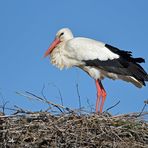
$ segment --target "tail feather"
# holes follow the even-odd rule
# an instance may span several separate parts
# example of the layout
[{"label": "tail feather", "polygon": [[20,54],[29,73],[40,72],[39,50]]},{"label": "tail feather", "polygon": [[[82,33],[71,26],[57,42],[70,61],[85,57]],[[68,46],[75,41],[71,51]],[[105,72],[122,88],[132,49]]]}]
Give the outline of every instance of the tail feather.
[{"label": "tail feather", "polygon": [[145,81],[148,81],[148,73],[145,77]]},{"label": "tail feather", "polygon": [[135,62],[140,63],[145,63],[145,60],[142,58],[133,58]]},{"label": "tail feather", "polygon": [[144,59],[142,58],[135,58],[135,61],[134,62],[130,62],[128,63],[129,65],[127,69],[131,74],[131,76],[132,76],[141,83],[145,86],[145,84],[146,86],[145,81],[148,81],[148,75],[146,71],[144,69],[139,63],[138,65],[138,61],[140,64],[140,62],[144,62]]},{"label": "tail feather", "polygon": [[146,72],[144,71],[143,70],[143,69],[138,68],[133,71],[133,76],[138,80],[142,82],[143,82],[144,86],[145,85],[144,81],[148,81],[148,76]]}]

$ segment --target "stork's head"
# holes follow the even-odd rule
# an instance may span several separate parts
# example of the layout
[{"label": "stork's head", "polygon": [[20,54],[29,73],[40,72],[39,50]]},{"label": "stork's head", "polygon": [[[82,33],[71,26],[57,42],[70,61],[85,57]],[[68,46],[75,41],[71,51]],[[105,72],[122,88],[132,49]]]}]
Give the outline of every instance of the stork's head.
[{"label": "stork's head", "polygon": [[45,51],[44,57],[45,57],[49,55],[50,55],[50,54],[59,43],[68,41],[69,40],[73,38],[73,35],[70,29],[66,28],[63,28],[59,30],[56,35],[55,39],[50,46],[46,52]]}]

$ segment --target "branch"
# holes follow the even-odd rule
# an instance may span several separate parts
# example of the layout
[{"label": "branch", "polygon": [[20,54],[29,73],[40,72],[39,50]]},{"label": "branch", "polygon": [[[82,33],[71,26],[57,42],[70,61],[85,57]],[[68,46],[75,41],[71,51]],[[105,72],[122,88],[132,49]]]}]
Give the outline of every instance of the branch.
[{"label": "branch", "polygon": [[79,100],[79,107],[81,110],[81,99],[79,91],[79,87],[78,82],[76,85],[78,98]]},{"label": "branch", "polygon": [[87,103],[89,108],[90,108],[90,112],[94,111],[93,110],[93,108],[89,101],[88,97],[87,99]]},{"label": "branch", "polygon": [[13,106],[16,108],[16,112],[12,114],[14,115],[19,113],[23,113],[28,114],[33,113],[31,111],[25,110],[20,107],[19,107],[16,105]]},{"label": "branch", "polygon": [[60,98],[62,106],[64,105],[63,100],[63,99],[60,89],[54,84],[52,84],[54,88],[55,87],[57,89],[60,96]]},{"label": "branch", "polygon": [[44,83],[41,91],[41,94],[46,101],[46,98],[44,94],[45,85]]},{"label": "branch", "polygon": [[61,106],[63,105],[56,104],[50,101],[48,101],[48,100],[38,96],[30,92],[26,91],[25,92],[26,94],[20,92],[16,92],[16,94],[23,96],[30,99],[35,99],[39,101],[41,101],[45,103],[50,104],[57,108],[58,109],[62,112],[63,112],[61,109],[61,108],[66,110],[69,111],[74,112],[74,111],[67,107]]},{"label": "branch", "polygon": [[136,114],[136,117],[140,117],[144,111],[145,108],[148,103],[148,100],[146,100],[145,102],[144,100],[144,105],[141,111],[137,116]]},{"label": "branch", "polygon": [[2,108],[1,106],[2,110],[2,113],[5,114],[5,110],[6,106],[9,102],[10,101],[5,101],[3,96],[1,92],[0,93],[2,100]]},{"label": "branch", "polygon": [[121,102],[119,100],[118,102],[104,111],[104,112],[108,112],[108,111],[116,106]]},{"label": "branch", "polygon": [[[47,102],[46,96],[44,94],[45,85],[44,83],[41,91],[42,98],[43,97]],[[50,106],[44,111],[47,112],[50,108],[52,110],[51,104],[47,104]]]}]

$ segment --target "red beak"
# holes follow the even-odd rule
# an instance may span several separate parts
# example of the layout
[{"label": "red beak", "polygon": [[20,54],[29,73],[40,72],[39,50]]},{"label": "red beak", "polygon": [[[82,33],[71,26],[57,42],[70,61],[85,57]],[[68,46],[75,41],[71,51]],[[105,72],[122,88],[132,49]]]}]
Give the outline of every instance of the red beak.
[{"label": "red beak", "polygon": [[58,43],[59,45],[60,41],[58,38],[55,38],[55,39],[50,46],[46,52],[45,51],[44,57],[47,57],[49,54],[50,56],[50,54],[57,45]]}]

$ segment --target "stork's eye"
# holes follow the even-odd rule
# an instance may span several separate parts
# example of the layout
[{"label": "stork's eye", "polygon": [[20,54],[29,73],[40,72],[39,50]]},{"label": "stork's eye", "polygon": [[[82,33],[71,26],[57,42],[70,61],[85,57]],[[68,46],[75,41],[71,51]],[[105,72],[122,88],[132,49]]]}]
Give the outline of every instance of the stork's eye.
[{"label": "stork's eye", "polygon": [[60,35],[60,38],[64,33],[63,31]]}]

